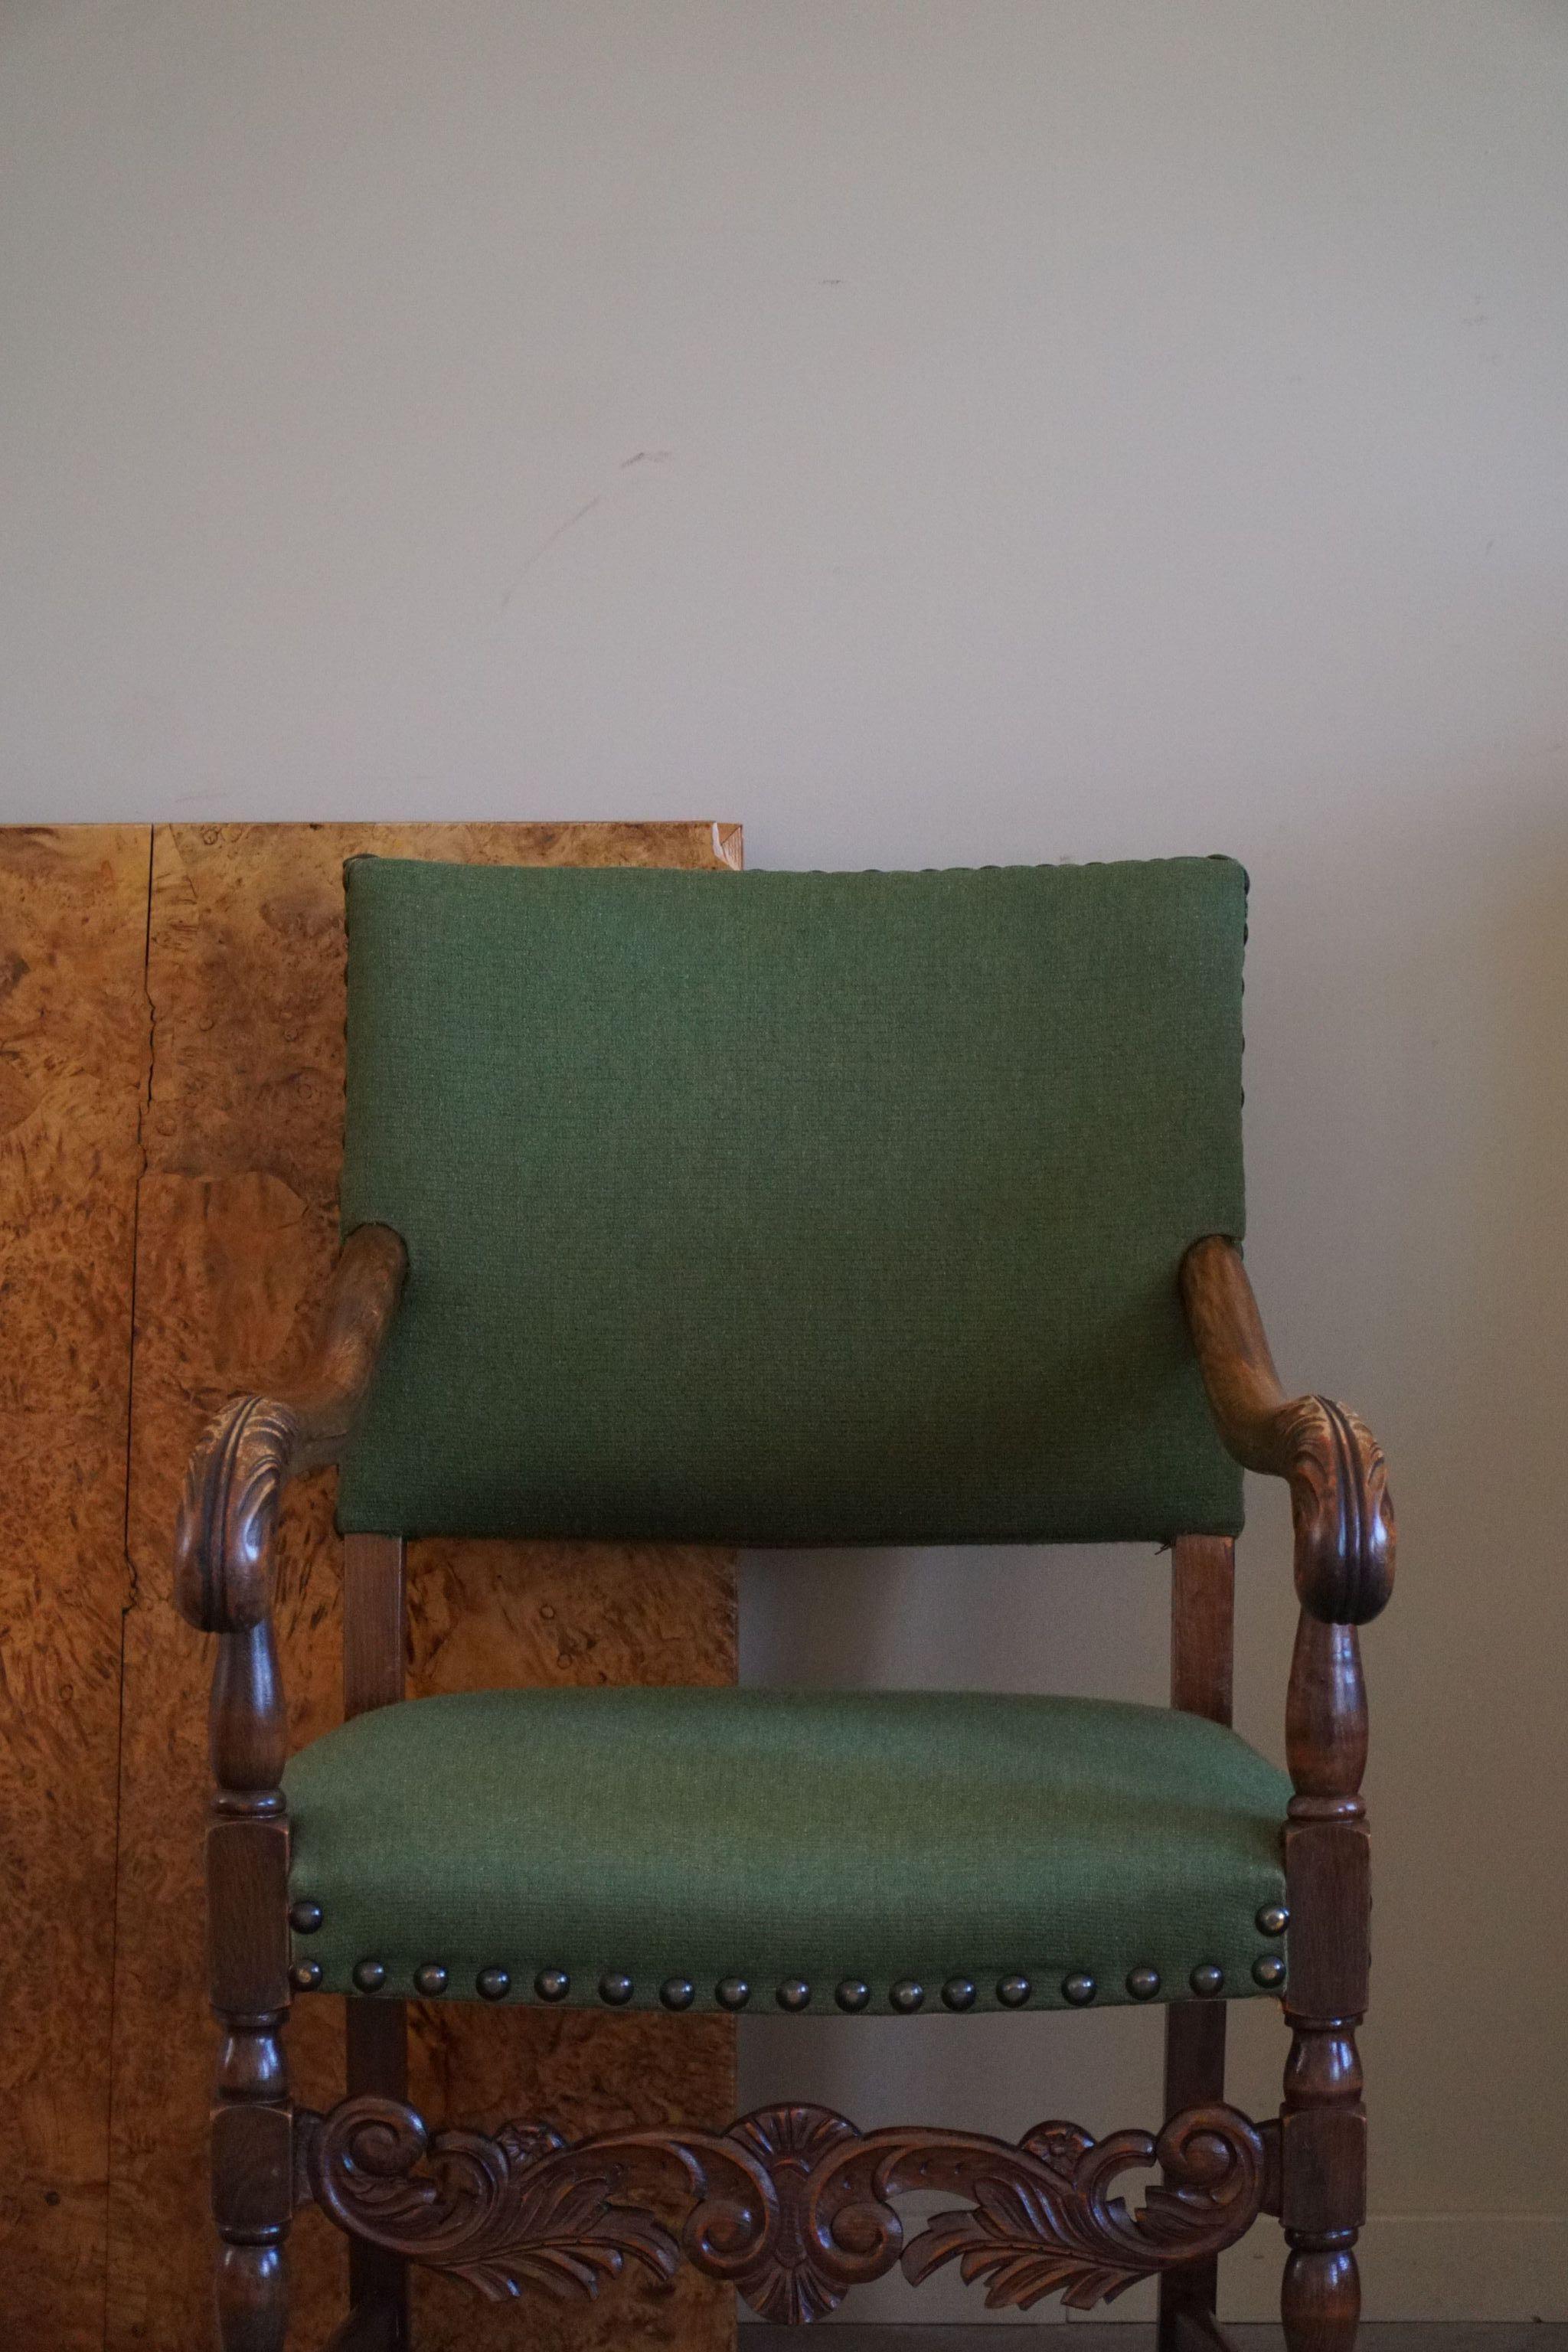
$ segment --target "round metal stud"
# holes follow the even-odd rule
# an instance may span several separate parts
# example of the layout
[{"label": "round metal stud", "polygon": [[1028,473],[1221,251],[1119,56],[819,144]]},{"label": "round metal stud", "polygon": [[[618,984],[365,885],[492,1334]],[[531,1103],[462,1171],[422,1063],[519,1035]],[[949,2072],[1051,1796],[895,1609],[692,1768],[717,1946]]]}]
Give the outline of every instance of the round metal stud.
[{"label": "round metal stud", "polygon": [[559,1969],[546,1968],[541,1969],[535,1977],[533,1987],[536,1996],[542,2001],[553,2003],[564,2000],[570,1992],[570,1978],[567,1972]]},{"label": "round metal stud", "polygon": [[290,1983],[295,1990],[302,1993],[317,1990],[321,1983],[323,1971],[321,1963],[313,1960],[293,1964],[289,1971]]},{"label": "round metal stud", "polygon": [[1194,1966],[1189,1979],[1193,1992],[1202,1998],[1213,1997],[1221,1991],[1224,1984],[1224,1970],[1216,1965],[1210,1963]]},{"label": "round metal stud", "polygon": [[1284,1934],[1289,1925],[1289,1914],[1286,1906],[1280,1904],[1272,1904],[1262,1906],[1256,1915],[1256,1924],[1259,1932],[1268,1937],[1277,1937]]},{"label": "round metal stud", "polygon": [[966,1977],[956,1976],[945,1980],[942,1990],[942,1999],[945,2007],[950,2011],[959,2012],[966,2011],[973,2007],[977,1995],[975,1983]]},{"label": "round metal stud", "polygon": [[730,2011],[738,2011],[746,2006],[751,1997],[752,1989],[748,1980],[739,1976],[729,1976],[720,1980],[716,1988],[716,1997],[721,2008]]},{"label": "round metal stud", "polygon": [[1000,1980],[996,1989],[997,2000],[1004,2006],[1012,2009],[1021,2008],[1029,2001],[1032,1992],[1031,1980],[1021,1975],[1012,1975]]},{"label": "round metal stud", "polygon": [[835,2000],[839,2010],[847,2013],[858,2013],[866,2009],[870,2000],[870,1988],[865,1980],[855,1979],[847,1979],[840,1981],[835,1990]]},{"label": "round metal stud", "polygon": [[323,1924],[323,1914],[321,1905],[310,1900],[300,1900],[292,1905],[289,1911],[289,1924],[295,1934],[309,1935],[318,1932]]},{"label": "round metal stud", "polygon": [[353,1971],[353,1982],[361,1992],[373,1993],[381,1990],[386,1981],[386,1970],[384,1965],[376,1960],[366,1958],[356,1963]]},{"label": "round metal stud", "polygon": [[1098,1988],[1095,1978],[1087,1972],[1078,1971],[1070,1974],[1063,1979],[1061,1990],[1064,2000],[1071,2006],[1087,2006],[1094,2000]]},{"label": "round metal stud", "polygon": [[1278,1953],[1259,1956],[1253,1963],[1251,1971],[1254,1981],[1262,1989],[1270,1990],[1278,1988],[1284,1980],[1286,1973],[1286,1962]]},{"label": "round metal stud", "polygon": [[607,1970],[601,1975],[598,1985],[599,1998],[608,2006],[622,2007],[627,2004],[633,1997],[634,1986],[632,1979],[623,1972]]},{"label": "round metal stud", "polygon": [[1160,1991],[1162,1980],[1159,1971],[1152,1966],[1137,1966],[1127,1974],[1126,1988],[1131,1997],[1137,2000],[1145,2001],[1155,1998]]},{"label": "round metal stud", "polygon": [[775,1999],[780,2009],[791,2012],[799,2012],[808,2006],[811,1997],[810,1984],[802,1979],[792,1979],[781,1982],[776,1990]]},{"label": "round metal stud", "polygon": [[502,1967],[486,1967],[476,1979],[476,1989],[482,1999],[493,2002],[505,2000],[510,1990],[510,1973]]},{"label": "round metal stud", "polygon": [[925,1999],[924,1988],[914,1979],[902,1979],[894,1983],[889,1991],[889,2002],[895,2011],[903,2014],[912,2014],[922,2006]]},{"label": "round metal stud", "polygon": [[448,1972],[445,1966],[437,1963],[428,1963],[421,1966],[415,1973],[415,1985],[420,1995],[428,1998],[434,1998],[445,1992],[448,1980]]},{"label": "round metal stud", "polygon": [[672,1976],[662,1982],[659,1993],[660,2003],[668,2011],[681,2011],[690,2008],[695,1997],[695,1989],[691,1980],[679,1976]]}]

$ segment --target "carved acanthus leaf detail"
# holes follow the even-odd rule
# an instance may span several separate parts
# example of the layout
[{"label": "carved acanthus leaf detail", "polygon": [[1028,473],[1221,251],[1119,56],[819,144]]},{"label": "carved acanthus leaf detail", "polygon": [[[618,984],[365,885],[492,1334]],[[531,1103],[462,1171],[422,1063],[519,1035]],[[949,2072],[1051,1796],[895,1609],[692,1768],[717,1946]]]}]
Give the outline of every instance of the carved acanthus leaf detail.
[{"label": "carved acanthus leaf detail", "polygon": [[[762,2316],[795,2325],[823,2317],[850,2290],[899,2264],[915,2284],[952,2261],[994,2307],[1027,2307],[1052,2292],[1083,2309],[1161,2270],[1212,2255],[1241,2235],[1259,2210],[1264,2187],[1264,2146],[1255,2126],[1221,2105],[1188,2111],[1158,2137],[1125,2131],[1097,2143],[1072,2124],[1042,2124],[1016,2146],[982,2135],[896,2126],[865,2135],[832,2111],[802,2105],[761,2110],[721,2135],[651,2131],[607,2133],[571,2147],[542,2124],[511,2124],[494,2137],[458,2129],[431,2135],[411,2108],[364,2096],[301,2121],[303,2168],[313,2198],[342,2229],[503,2297],[533,2284],[557,2294],[593,2294],[631,2258],[661,2280],[672,2277],[681,2253],[701,2273],[734,2284]],[[936,2189],[968,2199],[964,2210],[938,2214],[907,2244],[893,2197]],[[1134,2214],[1112,2188],[1125,2172],[1155,2167],[1164,2173]]]},{"label": "carved acanthus leaf detail", "polygon": [[546,2126],[512,2123],[495,2137],[457,2128],[430,2135],[415,2111],[392,2100],[367,2096],[342,2103],[326,2116],[307,2118],[304,2167],[314,2200],[343,2230],[383,2245],[403,2249],[431,2267],[450,2271],[491,2299],[504,2299],[532,2284],[557,2296],[595,2295],[603,2278],[619,2276],[629,2256],[666,2280],[679,2268],[679,2251],[670,2232],[642,2209],[616,2202],[621,2169],[613,2160],[566,2167],[553,2160],[571,2150]]}]

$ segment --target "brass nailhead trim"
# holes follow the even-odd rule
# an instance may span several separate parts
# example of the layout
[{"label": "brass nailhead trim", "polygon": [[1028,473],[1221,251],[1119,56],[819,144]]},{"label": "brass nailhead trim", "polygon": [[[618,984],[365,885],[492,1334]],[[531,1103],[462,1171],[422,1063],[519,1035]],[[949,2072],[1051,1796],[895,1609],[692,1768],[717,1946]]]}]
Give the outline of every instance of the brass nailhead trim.
[{"label": "brass nailhead trim", "polygon": [[323,1913],[321,1906],[313,1901],[303,1899],[292,1904],[289,1912],[289,1924],[295,1934],[309,1935],[318,1932],[323,1924]]},{"label": "brass nailhead trim", "polygon": [[[834,2000],[841,2012],[858,2014],[871,2005],[871,1988],[863,1979],[847,1978],[835,1988]],[[957,1975],[944,1981],[940,1998],[950,2011],[962,2013],[974,2007],[979,1994],[973,1979]],[[924,2005],[927,1992],[918,1979],[903,1979],[891,1985],[887,1999],[895,2013],[912,2014]],[[568,1998],[572,1980],[565,1969],[545,1968],[533,1979],[533,1991],[542,2001],[556,2003]],[[623,1972],[606,1970],[598,1979],[599,1999],[608,2006],[624,2007],[634,1998],[634,1980]],[[1061,1997],[1071,2006],[1088,2006],[1098,1998],[1098,1980],[1087,1971],[1075,1971],[1061,1980]],[[1151,1965],[1130,1969],[1124,1981],[1129,1997],[1141,2002],[1153,2000],[1162,1989],[1162,1975]],[[694,2005],[697,1989],[689,1979],[677,1975],[665,1979],[659,1989],[659,2000],[667,2010],[681,2011]],[[1276,1990],[1286,1979],[1286,1963],[1280,1955],[1265,1952],[1253,1962],[1250,1974],[1260,1990]],[[731,1975],[714,1987],[718,2006],[735,2012],[748,2005],[752,1989],[748,1979]],[[1212,1998],[1223,1990],[1226,1974],[1216,1963],[1199,1963],[1189,1973],[1190,1989],[1198,1998]],[[1021,2009],[1033,1999],[1033,1982],[1023,1975],[998,1979],[994,1997],[1004,2008]],[[797,2013],[811,2005],[810,1982],[798,1978],[784,1979],[774,1990],[778,2008]],[[450,1974],[443,1964],[431,1962],[415,1970],[414,1984],[422,1996],[434,1999],[447,1990]],[[366,1958],[354,1964],[352,1981],[360,1993],[375,1993],[384,1989],[388,1972],[381,1961]],[[475,1988],[487,2001],[505,2000],[512,1982],[507,1969],[494,1966],[479,1972]],[[295,1934],[314,1934],[323,1923],[321,1906],[302,1901],[290,1907],[289,1921]],[[324,1976],[321,1962],[302,1961],[289,1969],[290,1984],[300,1992],[318,1990]],[[1258,1931],[1272,1936],[1284,1934],[1289,1916],[1284,1906],[1265,1906],[1256,1915]]]},{"label": "brass nailhead trim", "polygon": [[305,1992],[316,1990],[321,1983],[323,1971],[321,1963],[312,1960],[295,1964],[289,1970],[290,1982],[295,1991]]},{"label": "brass nailhead trim", "polygon": [[1259,1932],[1267,1936],[1277,1937],[1284,1934],[1289,1923],[1289,1912],[1284,1905],[1275,1904],[1264,1906],[1256,1914],[1256,1924]]}]

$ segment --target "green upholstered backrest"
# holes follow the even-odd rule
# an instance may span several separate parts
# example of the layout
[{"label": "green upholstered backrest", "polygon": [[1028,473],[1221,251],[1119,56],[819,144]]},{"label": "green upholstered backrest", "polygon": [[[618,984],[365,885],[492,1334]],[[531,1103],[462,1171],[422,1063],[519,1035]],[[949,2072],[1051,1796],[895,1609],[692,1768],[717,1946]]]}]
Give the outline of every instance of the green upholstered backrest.
[{"label": "green upholstered backrest", "polygon": [[1214,1436],[1177,1298],[1178,1264],[1193,1239],[1242,1232],[1241,1000],[1246,876],[1224,858],[881,875],[479,868],[363,857],[349,865],[349,1059],[343,1227],[384,1221],[408,1243],[407,1292],[341,1479],[340,1520],[347,1529],[800,1544],[1144,1538],[1240,1527],[1240,1475]]}]

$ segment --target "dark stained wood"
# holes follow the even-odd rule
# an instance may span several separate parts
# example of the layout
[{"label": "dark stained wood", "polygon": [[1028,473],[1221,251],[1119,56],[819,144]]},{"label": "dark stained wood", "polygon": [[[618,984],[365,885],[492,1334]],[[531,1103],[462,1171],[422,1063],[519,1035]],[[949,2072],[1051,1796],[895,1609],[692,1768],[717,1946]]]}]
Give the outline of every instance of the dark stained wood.
[{"label": "dark stained wood", "polygon": [[1173,1543],[1172,1664],[1170,1706],[1228,1726],[1232,1719],[1234,1632],[1235,1544],[1231,1538],[1178,1537]]},{"label": "dark stained wood", "polygon": [[[323,2352],[402,2352],[407,2337],[397,2336],[398,2318],[384,2305],[361,2302],[332,2334]],[[355,2250],[351,2241],[351,2259]]]},{"label": "dark stained wood", "polygon": [[[223,2352],[280,2352],[287,2330],[286,2241],[292,2215],[291,2115],[282,2031],[288,2008],[288,1830],[280,1782],[288,1750],[288,1728],[272,1622],[274,1534],[284,1489],[291,1476],[335,1461],[367,1386],[403,1287],[407,1255],[398,1235],[373,1224],[349,1236],[328,1285],[321,1334],[295,1388],[281,1396],[246,1395],[226,1407],[193,1454],[175,1530],[174,1600],[194,1626],[219,1635],[209,1715],[215,1820],[208,1832],[206,1885],[211,1998],[221,2032],[212,2130],[213,2209],[218,2233],[216,2305]],[[357,2300],[397,2304],[402,2267],[378,2250],[360,2250],[351,2268]],[[374,1669],[384,1685],[389,1673],[384,1608],[369,1629],[384,1637],[369,1656],[362,1640],[350,1668],[356,1686]],[[399,2011],[396,2068],[374,2067],[350,2086],[402,2093],[406,2087]],[[397,1624],[401,1630],[402,1545],[394,1546]],[[383,2334],[395,2342],[401,2314],[389,2309]]]},{"label": "dark stained wood", "polygon": [[[208,2323],[193,2237],[191,2054],[200,2035],[200,1906],[190,1900],[204,1654],[163,1609],[177,1465],[204,1419],[244,1381],[295,1399],[289,1412],[233,1414],[205,1471],[179,1572],[183,1601],[219,1639],[208,1737],[215,1773],[209,1989],[223,2027],[215,2116],[221,2323],[228,2352],[280,2352],[283,2236],[298,2173],[283,2047],[281,1752],[334,1719],[340,1555],[299,1343],[333,1251],[342,1007],[335,867],[346,846],[545,862],[738,863],[738,843],[707,828],[205,828],[159,829],[147,992],[120,856],[81,861],[49,834],[0,859],[0,916],[18,857],[24,918],[38,877],[76,890],[68,938],[41,922],[37,958],[0,941],[0,1238],[7,1247],[0,1430],[10,1450],[0,1532],[68,1451],[76,1479],[58,1561],[23,1521],[30,1591],[0,1551],[0,1622],[13,1691],[30,1671],[24,1733],[65,1743],[16,1780],[72,1792],[68,1822],[24,1823],[10,1884],[104,1990],[115,1889],[91,1836],[94,1748],[110,1711],[75,1696],[61,1664],[115,1696],[119,1609],[127,1602],[120,1967],[109,2341],[199,2346]],[[1387,1600],[1394,1543],[1381,1452],[1352,1413],[1281,1391],[1237,1251],[1215,1238],[1190,1254],[1183,1288],[1216,1423],[1238,1457],[1290,1483],[1302,1614],[1288,1701],[1291,2048],[1281,2122],[1257,2134],[1291,2248],[1281,2305],[1291,2352],[1345,2352],[1356,2330],[1355,2235],[1363,2211],[1365,2122],[1354,2031],[1367,2001],[1367,1839],[1360,1794],[1367,1722],[1355,1629]],[[416,1546],[408,1676],[415,1692],[519,1681],[724,1680],[732,1671],[733,1583],[725,1556],[665,1548],[429,1544]],[[568,2133],[574,2160],[591,2140],[704,2144],[728,2105],[729,2032],[723,2021],[446,2010],[416,2006],[408,2067],[391,2004],[354,2005],[350,2094],[402,2100],[408,2078],[426,2112],[499,2116],[517,2084]],[[82,2055],[93,2006],[71,1985],[68,2044],[49,2042],[47,1985],[28,2012],[30,2049],[88,2156],[47,2154],[76,2192],[10,2231],[5,2300],[40,2341],[98,2344],[103,2308],[102,2084]],[[531,2352],[638,2343],[715,2352],[729,2330],[725,2305],[689,2263],[669,2288],[641,2262],[603,2311],[530,2309]],[[1229,1663],[1217,1640],[1219,1561],[1177,1546],[1173,1687],[1174,1703],[1217,1715]],[[140,1227],[127,1572],[120,1539],[126,1391],[103,1337],[130,1325],[130,1286],[95,1245],[127,1239]],[[421,2276],[422,2347],[482,2352],[502,2342],[450,2277]],[[985,2207],[959,2216],[921,2262],[1050,2262]],[[344,1649],[348,1696],[393,1691],[385,1570],[364,1558],[379,1596]],[[304,2217],[300,2342],[321,2342],[342,2303],[331,2233]],[[1192,2107],[1222,2074],[1206,2002],[1173,2029],[1169,2101]],[[336,2002],[312,1998],[290,2030],[310,2096],[335,2075]],[[401,2342],[399,2312],[374,2289],[350,2335],[366,2349]],[[784,2108],[768,2126],[796,2221],[800,2173]],[[1212,2340],[1206,2301],[1170,2290],[1176,2336]],[[95,1059],[58,1055],[68,998],[90,1022]],[[358,2240],[356,2280],[385,2279],[405,2256]],[[900,2161],[932,2179],[950,2159],[910,2136]],[[48,1648],[68,1591],[85,1648]],[[1189,2247],[1182,2266],[1146,2264],[1194,2289],[1211,2258]],[[27,1976],[33,1948],[5,1953],[5,1995]],[[802,2293],[773,2266],[759,2278],[765,2296]],[[108,973],[132,985],[128,1012],[102,996]],[[851,2208],[875,2229],[848,2156]],[[27,1018],[8,1033],[7,972]]]},{"label": "dark stained wood", "polygon": [[[403,1700],[406,1691],[407,1626],[406,1548],[401,1538],[361,1534],[346,1537],[343,1545],[343,1692],[345,1718]],[[345,2002],[345,2074],[350,2095],[373,2095],[401,2101],[408,2095],[407,2010],[402,2001]],[[349,2250],[349,2284],[353,2338],[369,2352],[400,2352],[407,2340],[409,2319],[407,2266],[404,2256],[353,2239]]]},{"label": "dark stained wood", "polygon": [[1321,1396],[1286,1398],[1239,1251],[1227,1238],[1211,1235],[1188,1249],[1180,1273],[1184,1305],[1216,1425],[1228,1449],[1245,1466],[1288,1480],[1293,1508],[1296,1584],[1303,1607],[1327,1622],[1360,1624],[1376,1616],[1388,1601],[1394,1572],[1394,1521],[1381,1448],[1354,1412]]},{"label": "dark stained wood", "polygon": [[1280,2305],[1289,2352],[1350,2352],[1361,2307],[1355,2242],[1365,2215],[1366,2120],[1355,2029],[1366,2009],[1370,1962],[1370,1861],[1360,1786],[1366,1751],[1366,1713],[1354,1626],[1324,1624],[1303,1610],[1292,1668],[1288,1710],[1288,1759],[1294,1786],[1285,1842],[1288,1900],[1291,1914],[1290,1969],[1284,2010],[1292,2032],[1280,2132],[1281,2215],[1289,2248]]},{"label": "dark stained wood", "polygon": [[343,1541],[343,1703],[345,1718],[402,1700],[405,1695],[408,1630],[405,1545],[401,1538],[353,1534]]},{"label": "dark stained wood", "polygon": [[6,2120],[0,2140],[0,2334],[18,2346],[96,2347],[101,2340],[105,2288],[117,1784],[122,1613],[133,1598],[124,1533],[124,1474],[132,1359],[132,1266],[151,1020],[143,983],[150,829],[142,824],[72,827],[0,827],[0,2075]]},{"label": "dark stained wood", "polygon": [[[1184,2000],[1173,2003],[1166,2012],[1163,2105],[1167,2118],[1223,2102],[1226,2078],[1226,2007],[1223,2001]],[[1182,2321],[1213,2315],[1217,2300],[1218,2263],[1216,2252],[1160,2273],[1158,2292],[1158,2343],[1161,2352],[1173,2352]],[[1179,2186],[1167,2175],[1167,2186]]]},{"label": "dark stained wood", "polygon": [[1296,1794],[1291,1806],[1291,1819],[1361,1819],[1363,1810],[1359,1794],[1367,1756],[1368,1721],[1356,1627],[1346,1624],[1327,1624],[1303,1610],[1299,1623],[1287,1696],[1287,1758]]},{"label": "dark stained wood", "polygon": [[1279,2200],[1289,2248],[1280,2307],[1289,2352],[1349,2352],[1356,2335],[1361,2296],[1354,2246],[1365,2213],[1366,2122],[1355,2030],[1366,2008],[1370,1956],[1369,1852],[1361,1792],[1369,1735],[1357,1630],[1386,1604],[1394,1575],[1395,1528],[1381,1448],[1355,1414],[1322,1397],[1286,1399],[1237,1248],[1218,1235],[1196,1244],[1184,1259],[1181,1291],[1215,1423],[1231,1453],[1247,1466],[1288,1479],[1295,1533],[1295,1578],[1301,1611],[1286,1699],[1287,1759],[1293,1786],[1284,1842],[1291,1943],[1285,2013],[1292,2032],[1279,2139]]},{"label": "dark stained wood", "polygon": [[[286,1731],[268,1617],[220,1634],[213,1696],[210,1744],[216,1788],[206,1852],[209,1994],[220,2031],[210,2130],[213,2213],[219,2241],[214,2282],[221,2352],[283,2352],[288,2327],[284,2251],[293,2208],[293,2127],[282,2030],[289,2002],[287,1924],[288,1832],[279,1779],[285,1757]],[[215,1590],[238,1589],[222,1578]]]},{"label": "dark stained wood", "polygon": [[[1187,1536],[1173,1542],[1171,1706],[1227,1726],[1232,1720],[1234,1637],[1235,1544],[1231,1538]],[[1226,2077],[1226,2011],[1223,2002],[1183,2000],[1169,2007],[1165,2021],[1164,2113],[1170,2117],[1187,2108],[1223,2101]],[[1217,2296],[1218,2269],[1217,2255],[1163,2273],[1159,2280],[1159,2352],[1175,2352],[1185,2321],[1211,2322]]]},{"label": "dark stained wood", "polygon": [[[1050,2294],[1082,2310],[1146,2276],[1211,2260],[1252,2223],[1263,2195],[1266,2160],[1260,2137],[1247,2118],[1218,2104],[1173,2116],[1159,2136],[1121,2131],[1100,2144],[1071,2124],[1041,2124],[1016,2146],[982,2134],[897,2126],[865,2134],[831,2110],[795,2105],[758,2110],[721,2134],[622,2129],[571,2145],[542,2122],[510,2123],[494,2139],[430,2131],[416,2110],[385,2099],[360,2098],[300,2120],[304,2170],[312,2196],[341,2229],[458,2275],[497,2299],[543,2287],[591,2300],[632,2263],[660,2282],[676,2276],[680,2262],[734,2285],[763,2317],[796,2326],[826,2316],[850,2290],[900,2266],[914,2285],[955,2262],[968,2283],[984,2282],[989,2308],[1029,2308]],[[907,2241],[888,2200],[935,2189],[964,2198],[963,2210],[936,2213]],[[1126,2171],[1159,2166],[1173,2189],[1131,2213],[1117,2189]]]},{"label": "dark stained wood", "polygon": [[[199,1885],[204,1709],[211,1652],[170,1611],[170,1542],[183,1467],[204,1426],[237,1391],[285,1392],[297,1383],[336,1253],[343,1042],[342,860],[357,850],[502,863],[668,865],[718,871],[740,864],[738,834],[707,824],[579,826],[479,824],[158,827],[147,987],[156,1018],[140,1197],[129,1538],[141,1598],[127,1618],[109,2305],[110,2352],[202,2347],[210,2327],[207,2200],[202,2177],[207,2028]],[[697,1548],[488,1544],[437,1540],[410,1546],[410,1693],[529,1683],[728,1682],[736,1671],[733,1554]],[[733,2112],[733,2027],[727,2019],[617,2018],[434,2003],[410,2005],[410,2086],[431,2113],[483,2116],[544,2107],[575,2133],[632,2122],[718,2125]],[[274,1614],[291,1749],[342,1718],[342,1541],[332,1527],[332,1474],[316,1470],[289,1482],[273,1540]],[[675,2290],[629,2290],[640,2342],[659,2352],[727,2352],[733,2298],[686,2272]],[[289,2241],[292,2327],[301,2347],[325,2343],[344,2315],[343,2241],[307,2212]],[[458,2283],[431,2275],[416,2286],[420,2352],[499,2352],[517,2340],[509,2315],[475,2307]],[[328,2105],[343,2088],[343,2002],[317,1994],[293,2007],[288,2036],[295,2095]],[[596,2314],[561,2318],[548,2305],[531,2317],[531,2352],[605,2352]]]},{"label": "dark stained wood", "polygon": [[326,1291],[321,1335],[295,1388],[280,1395],[244,1395],[228,1404],[192,1454],[175,1530],[174,1596],[181,1613],[199,1631],[226,1634],[258,1624],[271,1612],[273,1539],[283,1488],[291,1477],[337,1461],[398,1303],[407,1266],[402,1238],[384,1226],[367,1225],[350,1235],[338,1258]]},{"label": "dark stained wood", "polygon": [[1173,2329],[1173,2352],[1239,2352],[1237,2339],[1218,2320],[1213,2312],[1205,2309],[1182,2310],[1176,2316]]}]

